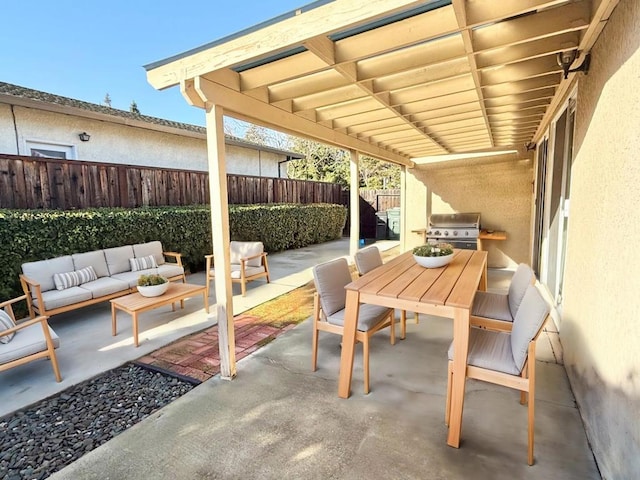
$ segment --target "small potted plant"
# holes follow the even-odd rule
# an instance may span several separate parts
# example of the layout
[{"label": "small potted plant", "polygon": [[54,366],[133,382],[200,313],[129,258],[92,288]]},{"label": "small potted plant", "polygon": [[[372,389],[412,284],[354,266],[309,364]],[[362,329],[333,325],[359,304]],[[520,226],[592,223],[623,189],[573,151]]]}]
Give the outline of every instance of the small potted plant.
[{"label": "small potted plant", "polygon": [[424,245],[413,248],[413,256],[416,262],[422,266],[428,268],[438,268],[446,265],[453,259],[453,246],[447,243],[436,243],[434,244],[428,243]]},{"label": "small potted plant", "polygon": [[148,275],[142,275],[138,278],[137,287],[139,293],[146,297],[152,297],[159,296],[165,293],[169,286],[168,280],[164,277],[157,274],[150,274]]}]

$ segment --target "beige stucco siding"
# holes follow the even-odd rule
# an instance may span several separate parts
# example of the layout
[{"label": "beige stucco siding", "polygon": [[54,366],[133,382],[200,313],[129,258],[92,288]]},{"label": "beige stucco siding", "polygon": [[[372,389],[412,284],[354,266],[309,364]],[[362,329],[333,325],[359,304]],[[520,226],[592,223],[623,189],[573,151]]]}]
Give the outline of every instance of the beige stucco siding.
[{"label": "beige stucco siding", "polygon": [[18,154],[17,150],[16,137],[13,118],[10,105],[0,104],[0,151],[9,154]]},{"label": "beige stucco siding", "polygon": [[640,330],[640,194],[640,156],[638,144],[640,137],[640,3],[635,0],[621,0],[592,52],[591,68],[587,76],[580,76],[578,93],[575,156],[572,172],[571,197],[565,277],[565,294],[561,332],[565,363],[593,448],[604,478],[637,478],[640,473]]},{"label": "beige stucco siding", "polygon": [[489,251],[489,266],[499,268],[515,268],[519,262],[530,263],[530,239],[533,168],[531,160],[509,155],[508,160],[499,156],[477,159],[430,164],[407,170],[406,214],[407,222],[405,233],[407,237],[407,248],[421,243],[421,237],[410,230],[426,227],[428,217],[433,213],[480,212],[482,228],[507,231],[507,241],[485,241],[482,246]]},{"label": "beige stucco siding", "polygon": [[[0,103],[0,153],[30,155],[27,141],[72,146],[76,159],[99,162],[203,171],[207,171],[208,165],[206,139],[153,130],[130,125],[104,121],[20,106],[13,106],[14,116],[9,105]],[[278,163],[286,159],[285,155],[227,144],[226,150],[227,173],[268,177],[286,177],[286,166],[279,175]],[[80,142],[78,134],[85,131],[91,135],[90,142]]]}]

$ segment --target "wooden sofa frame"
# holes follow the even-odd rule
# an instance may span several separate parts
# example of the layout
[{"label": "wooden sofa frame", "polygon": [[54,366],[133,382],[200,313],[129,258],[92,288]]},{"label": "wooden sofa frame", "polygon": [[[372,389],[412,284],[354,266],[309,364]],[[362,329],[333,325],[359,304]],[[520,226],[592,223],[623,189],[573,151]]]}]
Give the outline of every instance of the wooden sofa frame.
[{"label": "wooden sofa frame", "polygon": [[[95,298],[90,299],[48,310],[45,307],[40,284],[30,279],[23,274],[20,274],[20,282],[25,295],[30,318],[34,318],[38,315],[50,316],[61,313],[70,311],[91,305],[136,292],[137,288],[133,287],[110,294]],[[181,253],[166,251],[162,251],[163,255],[167,257],[172,257],[176,259],[176,264],[182,267]],[[186,278],[184,274],[167,278],[170,281],[180,280],[186,284]],[[37,301],[37,306],[33,301],[34,297]]]}]

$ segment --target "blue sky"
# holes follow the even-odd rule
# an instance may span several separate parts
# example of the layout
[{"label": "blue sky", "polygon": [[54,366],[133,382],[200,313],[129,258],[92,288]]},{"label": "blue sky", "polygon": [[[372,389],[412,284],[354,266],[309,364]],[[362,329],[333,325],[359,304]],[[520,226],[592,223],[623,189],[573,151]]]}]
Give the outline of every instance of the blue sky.
[{"label": "blue sky", "polygon": [[146,81],[145,65],[202,45],[310,3],[310,0],[211,0],[205,1],[129,0],[89,1],[67,0],[23,0],[3,3],[0,36],[0,81],[100,104],[109,92],[113,107],[128,110],[132,100],[136,102],[142,114],[204,126],[205,119],[203,110],[188,105],[176,87],[158,92]]}]

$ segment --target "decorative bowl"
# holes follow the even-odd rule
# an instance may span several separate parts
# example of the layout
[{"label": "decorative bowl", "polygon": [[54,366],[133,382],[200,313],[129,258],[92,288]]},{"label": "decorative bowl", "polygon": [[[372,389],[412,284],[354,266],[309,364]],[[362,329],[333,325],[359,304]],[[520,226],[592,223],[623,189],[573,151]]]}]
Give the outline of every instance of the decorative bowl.
[{"label": "decorative bowl", "polygon": [[159,285],[141,286],[137,286],[138,291],[142,296],[147,297],[156,297],[161,295],[165,293],[170,285],[168,281],[164,283]]},{"label": "decorative bowl", "polygon": [[420,265],[427,268],[437,268],[442,267],[450,263],[454,255],[451,252],[451,254],[444,256],[430,257],[413,255],[415,261]]}]

